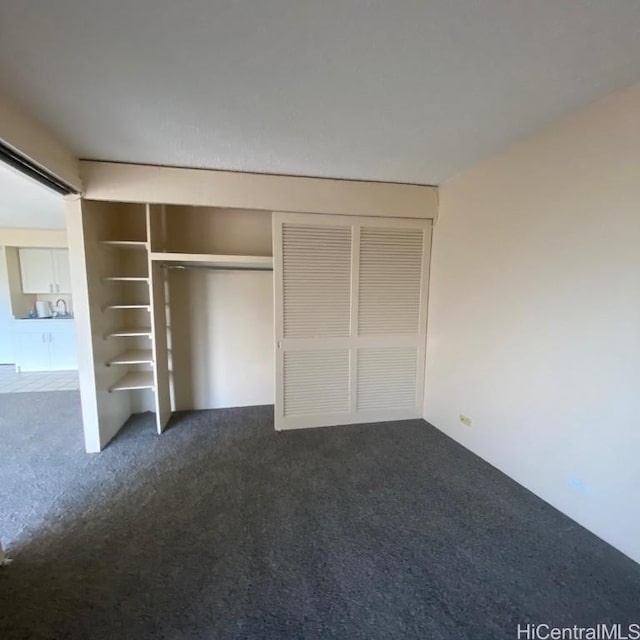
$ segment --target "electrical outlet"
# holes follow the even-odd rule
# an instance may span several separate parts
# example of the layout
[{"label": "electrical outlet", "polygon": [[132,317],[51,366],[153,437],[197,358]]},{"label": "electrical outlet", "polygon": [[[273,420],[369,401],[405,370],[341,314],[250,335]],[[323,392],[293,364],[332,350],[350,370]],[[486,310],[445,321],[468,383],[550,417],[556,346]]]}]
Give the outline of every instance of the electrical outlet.
[{"label": "electrical outlet", "polygon": [[459,417],[461,423],[468,427],[472,427],[472,419],[464,414],[460,414]]}]

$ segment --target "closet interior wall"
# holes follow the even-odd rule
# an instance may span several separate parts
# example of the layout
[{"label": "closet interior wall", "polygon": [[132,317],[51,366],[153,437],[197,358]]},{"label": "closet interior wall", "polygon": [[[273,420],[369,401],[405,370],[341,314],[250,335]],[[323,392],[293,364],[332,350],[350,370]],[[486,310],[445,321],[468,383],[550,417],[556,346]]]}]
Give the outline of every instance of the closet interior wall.
[{"label": "closet interior wall", "polygon": [[166,251],[180,253],[265,256],[272,256],[271,212],[262,210],[238,209],[186,206],[166,206]]}]

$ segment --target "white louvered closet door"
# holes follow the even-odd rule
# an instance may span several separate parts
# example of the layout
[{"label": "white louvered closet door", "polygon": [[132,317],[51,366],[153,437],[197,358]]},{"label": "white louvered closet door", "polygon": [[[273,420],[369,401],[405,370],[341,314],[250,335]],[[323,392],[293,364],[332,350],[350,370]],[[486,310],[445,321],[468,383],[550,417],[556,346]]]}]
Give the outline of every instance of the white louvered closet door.
[{"label": "white louvered closet door", "polygon": [[431,222],[423,220],[273,213],[276,335],[276,388],[275,429],[287,429],[421,417],[424,376],[427,291]]}]

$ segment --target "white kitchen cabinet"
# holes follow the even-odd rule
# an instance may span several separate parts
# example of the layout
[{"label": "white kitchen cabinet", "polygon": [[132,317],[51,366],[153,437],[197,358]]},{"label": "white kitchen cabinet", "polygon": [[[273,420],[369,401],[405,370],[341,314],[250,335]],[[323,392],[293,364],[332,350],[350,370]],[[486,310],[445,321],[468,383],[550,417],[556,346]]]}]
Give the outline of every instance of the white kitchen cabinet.
[{"label": "white kitchen cabinet", "polygon": [[20,269],[22,281],[22,289],[24,293],[52,293],[53,275],[53,267],[51,254],[51,250],[47,249],[26,249],[20,248],[19,253]]},{"label": "white kitchen cabinet", "polygon": [[49,333],[49,343],[51,366],[57,370],[70,370],[78,368],[77,358],[76,337],[72,321],[53,321],[64,325],[54,325]]},{"label": "white kitchen cabinet", "polygon": [[16,369],[22,372],[39,371],[72,370],[78,368],[77,361],[76,339],[74,322],[70,320],[52,320],[30,319],[15,321],[14,332],[16,351]]},{"label": "white kitchen cabinet", "polygon": [[56,287],[55,293],[71,294],[71,279],[68,249],[55,249],[51,251],[53,266],[53,272],[55,276],[55,281],[54,283]]},{"label": "white kitchen cabinet", "polygon": [[30,331],[16,331],[15,338],[15,349],[16,369],[21,372],[50,370],[49,345],[45,333],[41,332],[38,333]]},{"label": "white kitchen cabinet", "polygon": [[71,293],[71,285],[68,250],[60,249],[19,248],[19,254],[23,293],[42,294]]}]

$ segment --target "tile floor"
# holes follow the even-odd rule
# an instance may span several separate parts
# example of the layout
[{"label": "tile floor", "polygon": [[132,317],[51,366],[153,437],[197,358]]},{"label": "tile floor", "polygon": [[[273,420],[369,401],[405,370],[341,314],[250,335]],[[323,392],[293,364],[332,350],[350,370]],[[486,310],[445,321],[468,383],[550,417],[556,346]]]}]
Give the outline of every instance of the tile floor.
[{"label": "tile floor", "polygon": [[14,365],[0,365],[0,393],[33,392],[49,391],[72,390],[79,390],[79,382],[78,371],[29,372],[16,373]]}]

